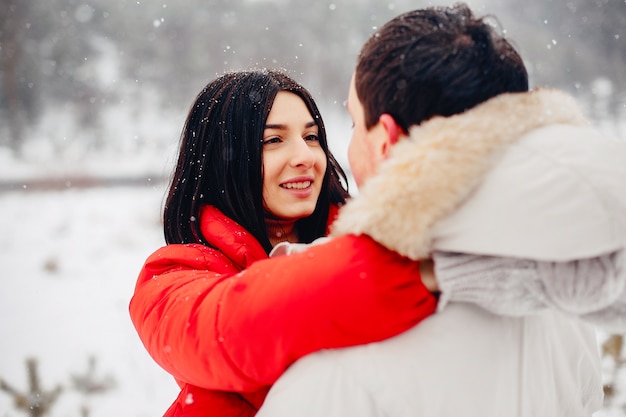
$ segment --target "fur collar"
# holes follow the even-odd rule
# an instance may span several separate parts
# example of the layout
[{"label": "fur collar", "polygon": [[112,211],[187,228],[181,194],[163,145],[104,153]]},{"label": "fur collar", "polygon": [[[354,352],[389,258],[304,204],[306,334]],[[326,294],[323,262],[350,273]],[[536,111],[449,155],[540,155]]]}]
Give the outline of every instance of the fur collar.
[{"label": "fur collar", "polygon": [[586,120],[572,98],[564,93],[549,89],[539,89],[526,93],[504,94],[493,98],[461,114],[448,117],[437,117],[411,129],[410,138],[395,145],[391,157],[381,166],[377,175],[366,182],[357,196],[352,199],[340,210],[339,217],[333,225],[331,236],[350,234],[366,234],[387,247],[413,259],[422,259],[428,257],[431,251],[431,230],[434,225],[455,210],[477,185],[504,148],[532,130],[552,124],[588,125]]}]

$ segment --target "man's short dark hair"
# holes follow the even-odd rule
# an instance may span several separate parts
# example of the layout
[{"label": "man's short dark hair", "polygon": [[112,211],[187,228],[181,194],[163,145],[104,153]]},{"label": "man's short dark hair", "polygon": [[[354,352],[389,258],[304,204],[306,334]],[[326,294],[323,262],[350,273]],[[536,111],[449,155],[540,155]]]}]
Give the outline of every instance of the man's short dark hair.
[{"label": "man's short dark hair", "polygon": [[462,112],[501,93],[528,91],[528,75],[521,57],[510,43],[489,23],[483,18],[476,18],[466,4],[457,4],[452,7],[435,7],[416,10],[402,14],[383,25],[364,45],[359,55],[355,72],[355,85],[357,94],[364,108],[366,128],[370,128],[376,124],[381,114],[389,113],[406,132],[411,125],[418,124],[436,115],[448,116]]}]

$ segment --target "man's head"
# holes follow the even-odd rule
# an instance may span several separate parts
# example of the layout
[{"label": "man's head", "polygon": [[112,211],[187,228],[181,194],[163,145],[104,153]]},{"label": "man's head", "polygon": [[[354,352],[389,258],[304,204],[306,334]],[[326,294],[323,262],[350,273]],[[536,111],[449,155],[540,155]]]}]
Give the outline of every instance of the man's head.
[{"label": "man's head", "polygon": [[[370,175],[372,168],[363,169],[364,161],[358,155],[361,148],[377,155],[370,161],[375,165],[386,156],[390,146],[412,126],[436,116],[448,116],[462,112],[501,93],[528,91],[527,71],[520,56],[509,42],[489,22],[475,17],[466,4],[458,4],[452,7],[437,7],[415,10],[398,16],[388,22],[369,38],[360,51],[347,104],[355,126],[349,153],[349,159],[358,183]],[[369,144],[358,143],[361,133],[373,136]],[[357,115],[357,110],[362,110],[362,115]]]}]

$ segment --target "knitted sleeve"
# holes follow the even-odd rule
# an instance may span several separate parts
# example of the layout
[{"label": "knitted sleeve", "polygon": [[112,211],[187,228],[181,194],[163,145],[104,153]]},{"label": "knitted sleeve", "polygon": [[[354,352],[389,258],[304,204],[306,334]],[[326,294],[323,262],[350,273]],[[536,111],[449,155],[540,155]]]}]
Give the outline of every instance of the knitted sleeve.
[{"label": "knitted sleeve", "polygon": [[567,314],[579,317],[600,327],[612,330],[626,330],[626,269],[624,264],[625,254],[624,250],[596,257],[566,262],[550,262],[443,252],[434,252],[435,272],[441,293],[438,309],[442,310],[449,301],[459,301],[477,304],[496,314],[518,316],[536,313],[547,308],[557,309]]}]

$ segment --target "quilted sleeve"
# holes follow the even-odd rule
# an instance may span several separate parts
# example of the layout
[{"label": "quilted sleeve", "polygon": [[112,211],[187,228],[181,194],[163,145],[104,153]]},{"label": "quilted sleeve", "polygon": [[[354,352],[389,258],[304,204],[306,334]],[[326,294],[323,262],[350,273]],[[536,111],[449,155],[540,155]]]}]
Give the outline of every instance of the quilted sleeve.
[{"label": "quilted sleeve", "polygon": [[131,315],[139,334],[147,349],[159,364],[178,379],[204,388],[241,392],[252,391],[271,384],[296,360],[307,354],[321,349],[341,347],[378,341],[399,334],[434,312],[437,301],[421,283],[418,264],[384,248],[366,236],[343,236],[298,254],[259,261],[236,275],[199,270],[193,265],[171,269],[164,273],[140,279],[131,306]]}]

